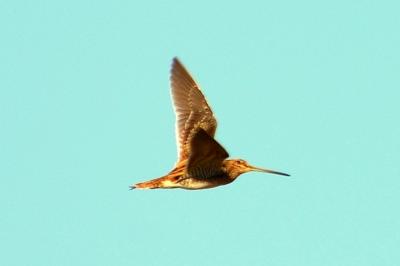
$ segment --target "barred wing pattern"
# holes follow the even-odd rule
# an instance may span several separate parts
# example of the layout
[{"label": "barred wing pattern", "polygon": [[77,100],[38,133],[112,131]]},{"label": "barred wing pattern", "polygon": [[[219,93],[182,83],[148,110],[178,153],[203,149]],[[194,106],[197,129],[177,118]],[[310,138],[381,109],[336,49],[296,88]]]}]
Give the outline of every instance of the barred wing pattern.
[{"label": "barred wing pattern", "polygon": [[190,150],[190,140],[201,127],[209,136],[213,137],[216,131],[217,123],[212,111],[200,89],[199,85],[196,83],[189,73],[177,58],[174,58],[172,64],[170,80],[171,84],[171,91],[176,117],[176,139],[178,151],[178,162],[189,158]]},{"label": "barred wing pattern", "polygon": [[186,169],[186,173],[189,177],[198,178],[198,179],[214,177],[218,175],[223,174],[222,165],[224,160],[230,156],[225,149],[213,138],[206,133],[201,127],[197,131],[191,139],[190,142],[190,148],[191,152],[188,161]]}]

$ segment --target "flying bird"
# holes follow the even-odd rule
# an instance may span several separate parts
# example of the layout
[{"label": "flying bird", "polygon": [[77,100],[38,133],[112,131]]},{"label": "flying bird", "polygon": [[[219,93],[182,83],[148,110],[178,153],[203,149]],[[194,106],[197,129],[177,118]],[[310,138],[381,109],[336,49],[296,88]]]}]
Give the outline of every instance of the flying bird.
[{"label": "flying bird", "polygon": [[234,181],[240,175],[251,171],[255,171],[280,175],[289,176],[288,174],[267,169],[256,167],[249,164],[244,160],[240,159],[228,159],[229,155],[225,149],[214,139],[217,126],[217,121],[198,84],[179,60],[174,58],[172,64],[170,79],[171,91],[176,118],[176,139],[178,151],[178,160],[174,168],[165,176],[130,186],[131,189],[154,189],[161,188],[206,189],[228,184]]}]

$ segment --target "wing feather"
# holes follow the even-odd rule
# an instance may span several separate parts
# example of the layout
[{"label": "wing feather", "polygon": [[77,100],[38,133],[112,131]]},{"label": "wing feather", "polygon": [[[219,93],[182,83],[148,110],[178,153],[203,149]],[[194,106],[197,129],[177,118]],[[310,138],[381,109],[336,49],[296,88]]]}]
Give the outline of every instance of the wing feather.
[{"label": "wing feather", "polygon": [[216,131],[217,123],[212,111],[198,85],[189,73],[178,59],[174,57],[172,65],[170,78],[171,86],[171,91],[176,117],[176,138],[178,153],[178,162],[179,162],[188,158],[190,154],[190,140],[199,129],[203,129],[209,136],[213,137]]},{"label": "wing feather", "polygon": [[186,175],[190,177],[199,178],[206,178],[213,177],[217,175],[222,174],[222,165],[224,160],[230,156],[225,149],[213,138],[209,136],[207,132],[200,128],[192,138],[190,144],[191,153],[188,160],[186,170]]}]

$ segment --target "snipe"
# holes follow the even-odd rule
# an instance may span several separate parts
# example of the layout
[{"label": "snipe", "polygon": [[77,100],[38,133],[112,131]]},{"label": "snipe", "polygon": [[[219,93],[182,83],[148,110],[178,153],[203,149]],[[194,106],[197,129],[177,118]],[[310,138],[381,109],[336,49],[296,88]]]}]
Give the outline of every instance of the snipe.
[{"label": "snipe", "polygon": [[163,177],[140,183],[131,186],[132,189],[178,188],[189,189],[203,189],[210,188],[231,183],[241,174],[252,171],[256,171],[281,175],[288,176],[288,174],[258,167],[252,166],[242,159],[227,159],[229,156],[225,149],[213,138],[217,127],[217,122],[210,107],[207,102],[198,85],[178,59],[174,58],[173,60],[170,79],[171,83],[171,90],[176,116],[176,133],[178,152],[178,161],[173,170]]}]

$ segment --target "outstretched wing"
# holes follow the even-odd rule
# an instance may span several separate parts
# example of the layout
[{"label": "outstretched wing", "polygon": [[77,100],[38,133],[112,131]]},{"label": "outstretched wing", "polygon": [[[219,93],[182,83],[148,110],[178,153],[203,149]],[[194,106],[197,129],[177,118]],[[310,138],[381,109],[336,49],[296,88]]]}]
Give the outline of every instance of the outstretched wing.
[{"label": "outstretched wing", "polygon": [[200,128],[194,135],[191,139],[190,144],[190,150],[191,152],[188,161],[186,169],[186,174],[191,177],[198,178],[206,178],[215,176],[222,173],[222,164],[225,159],[229,157],[229,155],[226,151],[214,138],[210,136],[207,132]]},{"label": "outstretched wing", "polygon": [[178,162],[179,162],[188,158],[190,153],[190,140],[199,129],[203,129],[209,136],[213,137],[216,131],[217,123],[212,111],[207,102],[198,85],[177,58],[174,58],[172,64],[170,80],[171,84],[171,91],[176,117],[176,139],[178,151]]}]

